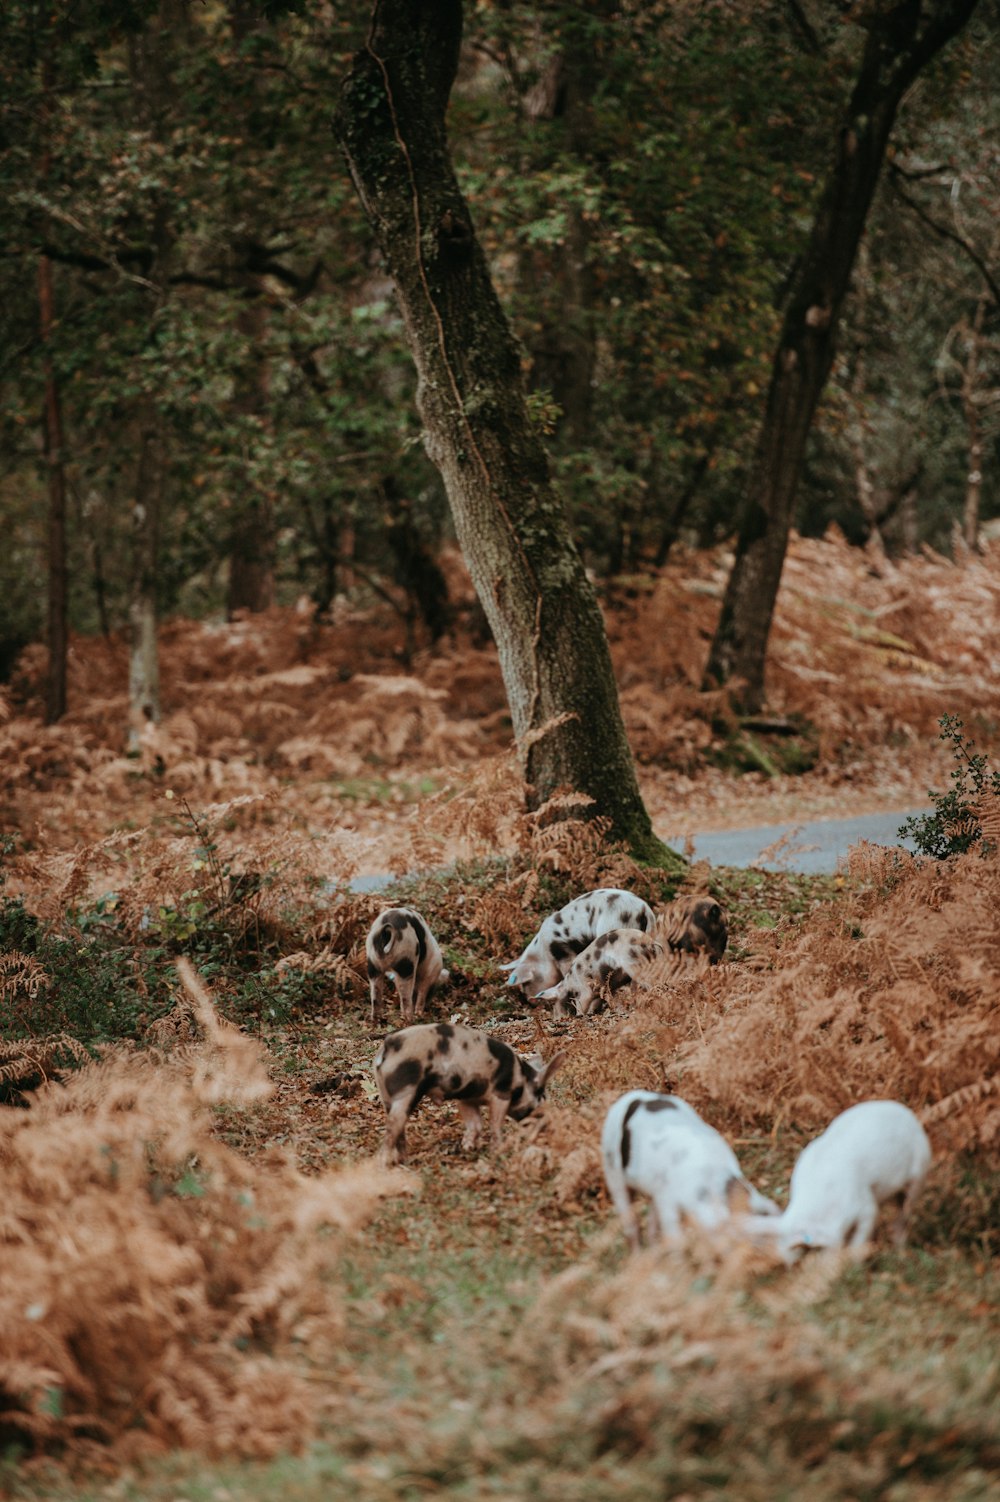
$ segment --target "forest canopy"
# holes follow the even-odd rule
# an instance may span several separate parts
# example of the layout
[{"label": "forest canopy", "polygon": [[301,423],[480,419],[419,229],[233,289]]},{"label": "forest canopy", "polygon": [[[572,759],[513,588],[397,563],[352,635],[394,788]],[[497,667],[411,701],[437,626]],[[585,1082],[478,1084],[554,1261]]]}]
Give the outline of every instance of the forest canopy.
[{"label": "forest canopy", "polygon": [[[345,590],[387,592],[414,631],[429,638],[443,630],[447,608],[433,560],[450,527],[441,481],[420,447],[411,371],[390,286],[330,131],[329,118],[349,57],[365,36],[366,7],[182,3],[54,6],[11,0],[0,16],[3,247],[0,506],[7,542],[0,564],[0,672],[43,630],[47,559],[46,499],[53,454],[42,420],[47,388],[58,394],[67,514],[67,605],[73,630],[111,632],[125,625],[136,564],[131,534],[136,500],[156,519],[154,587],[158,615],[249,608],[308,595],[322,613]],[[588,566],[600,576],[661,565],[677,538],[704,544],[729,536],[735,525],[787,285],[800,255],[864,29],[838,7],[757,0],[750,4],[468,6],[460,67],[449,110],[450,147],[504,306],[520,341],[530,401]],[[999,249],[995,219],[999,175],[996,10],[987,4],[918,81],[901,109],[846,306],[837,357],[810,443],[798,501],[798,529],[816,535],[835,520],[851,541],[948,548],[974,497],[982,521],[996,512]],[[39,314],[43,264],[52,300],[47,328]]]}]

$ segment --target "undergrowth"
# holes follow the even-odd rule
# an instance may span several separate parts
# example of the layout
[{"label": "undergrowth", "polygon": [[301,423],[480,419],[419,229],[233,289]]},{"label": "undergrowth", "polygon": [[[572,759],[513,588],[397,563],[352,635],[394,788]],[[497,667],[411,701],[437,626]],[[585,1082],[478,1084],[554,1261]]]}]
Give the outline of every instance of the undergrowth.
[{"label": "undergrowth", "polygon": [[[154,818],[65,850],[23,847],[8,859],[0,988],[6,1031],[0,1073],[28,1110],[0,1109],[4,1275],[0,1303],[0,1437],[14,1445],[0,1482],[12,1495],[82,1500],[354,1495],[365,1502],[425,1496],[582,1502],[670,1496],[757,1502],[806,1495],[821,1502],[971,1502],[996,1496],[998,1444],[997,1142],[1000,1138],[997,1007],[1000,802],[987,784],[976,790],[981,840],[943,865],[860,847],[834,879],[690,868],[682,882],[639,866],[558,804],[526,817],[509,760],[486,763],[410,808],[366,755],[426,739],[454,745],[437,690],[398,679],[352,690],[370,722],[350,727],[348,775],[378,779],[388,883],[373,893],[353,886],[370,848],[365,832],[302,818],[302,803],[254,790],[215,804],[192,793],[205,785],[199,736],[241,733],[232,704],[206,705],[203,722],[169,727],[189,770],[158,791]],[[905,1253],[882,1246],[861,1268],[808,1259],[795,1273],[701,1248],[628,1257],[605,1195],[598,1142],[604,1111],[623,1089],[675,1088],[729,1136],[754,1182],[781,1200],[798,1150],[846,1103],[893,1094],[923,1115],[936,1163]],[[412,1167],[377,1210],[383,1111],[373,1089],[362,942],[379,908],[402,900],[422,910],[445,949],[452,978],[429,1012],[485,1025],[522,1051],[568,1052],[538,1131],[508,1125],[498,1157],[469,1156],[454,1109],[423,1102],[410,1128]],[[648,989],[591,1018],[558,1022],[522,1004],[498,971],[566,898],[598,884],[632,887],[663,912],[677,892],[711,891],[730,917],[726,964],[663,961]],[[275,768],[316,762],[329,784],[336,741],[292,737],[279,698],[317,687],[272,664],[256,719]],[[221,1020],[198,1003],[199,975],[210,983]],[[648,704],[644,744],[654,754],[659,712]],[[830,706],[819,732],[828,751],[838,707]],[[363,1239],[350,1239],[355,1215],[371,1215]],[[43,778],[44,758],[18,776]]]},{"label": "undergrowth", "polygon": [[987,756],[975,750],[975,743],[963,734],[963,722],[958,716],[945,714],[940,720],[940,739],[949,745],[955,765],[951,773],[952,787],[943,793],[928,792],[935,805],[932,813],[910,817],[899,829],[899,837],[912,839],[919,853],[939,860],[962,854],[978,845],[983,855],[991,853],[989,842],[984,840],[979,807],[986,795],[1000,796],[1000,771],[990,768]]}]

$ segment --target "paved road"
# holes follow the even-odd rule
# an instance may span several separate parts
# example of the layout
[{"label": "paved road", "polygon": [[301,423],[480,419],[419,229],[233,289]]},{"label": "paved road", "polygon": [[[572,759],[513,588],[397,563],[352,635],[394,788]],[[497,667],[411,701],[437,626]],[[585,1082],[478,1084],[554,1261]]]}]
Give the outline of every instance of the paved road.
[{"label": "paved road", "polygon": [[[932,810],[924,808],[908,811],[862,815],[847,819],[829,819],[798,824],[792,823],[694,835],[694,859],[708,859],[715,866],[747,867],[752,865],[765,870],[780,870],[806,874],[834,873],[840,860],[846,856],[850,846],[864,839],[874,843],[913,849],[912,841],[900,841],[897,831],[906,818]],[[356,878],[349,887],[356,892],[379,891],[392,884],[393,877],[378,874]],[[680,848],[680,840],[667,841]],[[787,841],[778,849],[774,848],[782,840]]]},{"label": "paved road", "polygon": [[[898,828],[907,818],[931,810],[919,809],[899,812],[862,815],[847,819],[832,819],[699,834],[694,837],[694,855],[696,859],[707,859],[714,865],[745,867],[753,865],[766,870],[782,870],[808,874],[833,873],[852,845],[863,839],[882,845],[914,848],[911,841],[899,839]],[[777,849],[772,848],[784,838],[788,842]]]}]

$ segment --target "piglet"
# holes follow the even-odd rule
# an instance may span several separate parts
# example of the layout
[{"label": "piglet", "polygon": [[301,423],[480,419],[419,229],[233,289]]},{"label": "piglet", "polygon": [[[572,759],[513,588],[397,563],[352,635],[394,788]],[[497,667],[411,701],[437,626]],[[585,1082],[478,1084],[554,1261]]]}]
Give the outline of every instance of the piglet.
[{"label": "piglet", "polygon": [[871,1100],[856,1105],[839,1114],[821,1135],[809,1143],[799,1155],[792,1174],[788,1207],[777,1219],[762,1223],[749,1216],[743,1224],[756,1240],[774,1242],[785,1262],[793,1262],[806,1248],[845,1248],[859,1257],[872,1236],[881,1204],[898,1195],[902,1199],[892,1228],[895,1244],[903,1245],[913,1208],[929,1169],[932,1155],[927,1135],[914,1113],[899,1101]]},{"label": "piglet", "polygon": [[632,984],[640,970],[662,952],[661,944],[638,928],[614,929],[600,935],[571,964],[561,981],[541,992],[536,999],[553,1001],[553,1017],[562,1016],[573,1007],[579,1016],[589,1016],[602,1007],[605,988],[613,992]]},{"label": "piglet", "polygon": [[611,930],[628,927],[651,933],[654,925],[653,911],[644,900],[622,889],[597,889],[577,897],[546,919],[518,959],[499,967],[509,971],[508,985],[520,990],[525,997],[532,997],[558,982],[575,959],[599,936]]},{"label": "piglet", "polygon": [[487,1104],[494,1149],[500,1147],[502,1123],[507,1115],[520,1122],[542,1106],[547,1082],[567,1056],[559,1051],[545,1064],[539,1056],[524,1058],[502,1040],[471,1027],[450,1023],[413,1025],[387,1036],[374,1059],[375,1080],[387,1115],[384,1155],[389,1165],[404,1161],[406,1122],[422,1099],[455,1100],[465,1126],[462,1147],[473,1148],[482,1130],[480,1107]]},{"label": "piglet", "polygon": [[778,1215],[778,1206],[757,1191],[745,1178],[732,1148],[723,1136],[703,1120],[690,1104],[673,1095],[635,1090],[620,1097],[608,1110],[602,1133],[602,1156],[607,1187],[633,1250],[640,1246],[640,1229],[632,1198],[637,1191],[651,1200],[648,1224],[650,1237],[676,1238],[686,1220],[708,1231],[715,1231],[733,1215],[753,1210],[760,1215]]},{"label": "piglet", "polygon": [[372,1026],[378,1025],[382,1015],[385,979],[388,974],[394,978],[404,1023],[409,1023],[422,1012],[425,1001],[435,984],[448,980],[450,974],[443,966],[441,951],[424,918],[415,910],[408,908],[391,908],[380,913],[372,925],[366,940],[367,971],[370,985]]},{"label": "piglet", "polygon": [[671,951],[696,955],[703,953],[707,955],[711,965],[717,964],[722,958],[728,942],[728,929],[722,909],[715,899],[705,896],[676,900],[666,914],[665,937]]}]

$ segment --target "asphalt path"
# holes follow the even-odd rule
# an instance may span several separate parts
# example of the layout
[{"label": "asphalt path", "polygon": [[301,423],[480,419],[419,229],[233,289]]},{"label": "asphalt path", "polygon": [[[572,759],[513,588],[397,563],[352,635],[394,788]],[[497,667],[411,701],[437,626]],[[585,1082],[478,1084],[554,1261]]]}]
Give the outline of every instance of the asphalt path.
[{"label": "asphalt path", "polygon": [[[747,829],[724,830],[693,835],[693,859],[706,859],[713,865],[812,874],[834,874],[851,846],[862,840],[890,847],[914,848],[912,841],[899,839],[898,829],[907,818],[932,812],[929,807],[889,813],[866,814],[845,819],[829,819],[799,823],[791,822]],[[383,874],[356,877],[349,887],[355,892],[378,891],[390,885],[394,878]],[[675,848],[681,848],[684,838],[663,836]]]},{"label": "asphalt path", "polygon": [[[880,845],[914,850],[912,840],[901,840],[897,831],[907,818],[933,811],[927,808],[887,813],[868,814],[845,819],[829,819],[696,834],[693,838],[695,860],[707,859],[715,866],[750,867],[773,871],[785,871],[809,874],[834,873],[852,845],[864,840]],[[667,843],[679,849],[681,841],[667,837]]]}]

